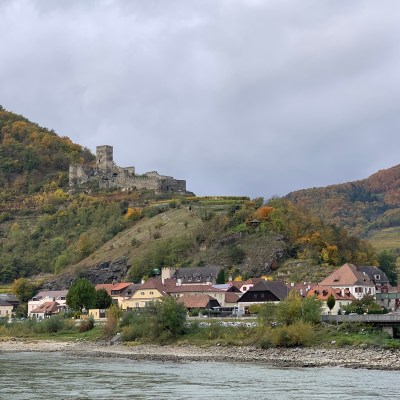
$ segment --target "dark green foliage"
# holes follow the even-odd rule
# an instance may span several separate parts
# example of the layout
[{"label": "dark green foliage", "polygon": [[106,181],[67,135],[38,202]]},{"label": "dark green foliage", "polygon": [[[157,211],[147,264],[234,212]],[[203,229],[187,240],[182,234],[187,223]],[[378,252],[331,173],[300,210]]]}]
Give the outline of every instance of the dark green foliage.
[{"label": "dark green foliage", "polygon": [[71,197],[62,192],[58,196],[53,194],[47,196],[47,202],[62,202],[56,206],[63,206],[55,212],[39,217],[34,228],[26,229],[18,224],[13,224],[0,243],[0,282],[9,282],[18,277],[25,277],[44,272],[60,272],[69,265],[79,262],[82,258],[86,257],[105,242],[113,237],[115,233],[125,228],[127,224],[123,217],[123,211],[119,202],[108,202],[82,195]]},{"label": "dark green foliage", "polygon": [[396,259],[397,258],[393,253],[386,251],[384,251],[380,253],[379,252],[378,257],[379,265],[381,270],[385,273],[389,280],[389,283],[393,286],[397,286],[398,278],[397,274]]},{"label": "dark green foliage", "polygon": [[124,340],[131,340],[142,339],[148,341],[160,343],[166,343],[175,339],[184,334],[185,330],[186,315],[187,313],[186,309],[182,304],[177,302],[173,297],[166,297],[161,300],[150,303],[142,312],[131,312],[123,318],[121,325],[123,328],[123,336]]},{"label": "dark green foliage", "polygon": [[334,294],[330,294],[328,297],[327,301],[327,305],[330,311],[332,310],[335,305],[336,301],[335,303],[335,299],[333,295]]},{"label": "dark green foliage", "polygon": [[87,310],[95,307],[96,297],[96,292],[95,288],[91,282],[85,278],[78,278],[72,285],[69,289],[66,299],[68,306],[74,310],[80,311],[84,308]]},{"label": "dark green foliage", "polygon": [[95,308],[100,309],[106,309],[110,307],[112,303],[112,298],[105,289],[98,289],[100,290],[96,290],[95,297]]},{"label": "dark green foliage", "polygon": [[355,313],[360,314],[384,314],[388,312],[388,310],[381,306],[376,303],[374,297],[370,295],[365,295],[361,300],[357,300],[350,304],[344,307],[345,314]]},{"label": "dark green foliage", "polygon": [[226,281],[226,277],[225,270],[222,268],[218,273],[216,280],[216,283],[219,284],[224,284]]}]

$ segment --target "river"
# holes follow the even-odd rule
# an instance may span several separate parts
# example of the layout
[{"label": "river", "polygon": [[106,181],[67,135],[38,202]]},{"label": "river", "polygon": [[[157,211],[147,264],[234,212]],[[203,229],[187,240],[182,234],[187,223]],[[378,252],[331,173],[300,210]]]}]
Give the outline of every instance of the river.
[{"label": "river", "polygon": [[382,398],[393,399],[400,398],[397,386],[399,372],[336,368],[278,368],[255,364],[204,362],[186,362],[178,363],[137,361],[126,359],[75,357],[59,353],[0,353],[0,400],[49,399],[171,399],[302,399],[371,399]]}]

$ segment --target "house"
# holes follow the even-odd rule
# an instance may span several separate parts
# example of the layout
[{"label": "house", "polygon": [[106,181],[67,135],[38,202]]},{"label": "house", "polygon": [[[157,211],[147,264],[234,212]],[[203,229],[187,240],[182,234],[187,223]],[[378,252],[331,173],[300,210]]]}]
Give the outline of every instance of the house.
[{"label": "house", "polygon": [[[250,278],[245,281],[233,281],[229,282],[231,286],[230,292],[231,291],[238,291],[242,293],[244,293],[254,286],[256,284],[264,280],[261,278]],[[236,290],[232,289],[235,288]]]},{"label": "house", "polygon": [[0,299],[0,318],[6,318],[10,320],[12,317],[13,305],[2,299]]},{"label": "house", "polygon": [[164,279],[171,279],[176,280],[177,284],[186,285],[196,285],[200,284],[207,285],[211,285],[216,283],[217,276],[221,269],[221,267],[212,266],[204,267],[195,267],[174,269],[172,268],[163,268],[162,271],[161,278],[164,283]]},{"label": "house", "polygon": [[0,293],[0,300],[1,300],[5,301],[13,306],[13,311],[15,311],[17,307],[18,307],[20,303],[18,299],[14,294],[10,294]]},{"label": "house", "polygon": [[279,302],[287,297],[289,292],[289,287],[282,282],[278,281],[266,281],[262,280],[253,286],[242,295],[238,300],[238,310],[239,314],[247,313],[249,306],[253,304],[262,304],[268,302],[272,302],[276,303]]},{"label": "house", "polygon": [[[311,296],[315,296],[322,301],[322,313],[324,314],[339,315],[339,309],[342,314],[343,312],[343,308],[351,303],[357,299],[351,294],[349,289],[342,289],[334,288],[326,286],[323,287],[319,286],[312,286],[307,292],[307,297]],[[327,305],[327,299],[332,295],[335,301],[334,306],[331,311]]]},{"label": "house", "polygon": [[363,274],[368,276],[371,281],[375,284],[376,292],[377,293],[383,292],[384,293],[388,292],[390,287],[389,280],[386,275],[382,270],[375,266],[359,266],[358,268],[360,272],[364,273]]},{"label": "house", "polygon": [[225,306],[225,301],[224,303],[226,291],[221,289],[216,288],[211,285],[206,285],[200,284],[196,285],[192,284],[190,285],[184,285],[166,286],[166,290],[169,295],[178,299],[179,298],[185,295],[208,295],[212,297],[218,301],[221,306]]},{"label": "house", "polygon": [[130,297],[134,293],[134,288],[139,285],[135,285],[130,282],[126,282],[118,283],[115,282],[107,284],[97,284],[95,287],[96,290],[105,289],[112,299],[114,304],[119,304],[117,305],[122,306],[123,300]]},{"label": "house", "polygon": [[321,287],[331,287],[337,289],[341,289],[348,290],[357,299],[362,299],[366,295],[370,295],[375,296],[376,292],[376,288],[374,283],[368,276],[368,275],[361,272],[359,268],[352,264],[346,263],[318,284]]},{"label": "house", "polygon": [[160,279],[156,278],[152,278],[142,284],[137,286],[134,292],[131,297],[122,300],[122,309],[126,310],[142,308],[146,307],[147,304],[153,301],[159,300],[164,297],[169,295],[166,290],[166,286],[162,283]]},{"label": "house", "polygon": [[217,307],[221,307],[219,303],[216,299],[209,295],[203,294],[205,295],[190,295],[186,294],[179,298],[178,302],[182,303],[190,312],[193,309],[210,310]]},{"label": "house", "polygon": [[66,307],[66,297],[69,290],[58,290],[56,291],[41,291],[36,294],[28,303],[28,316],[31,316],[33,310],[37,308],[41,305],[47,302],[57,302],[61,306]]},{"label": "house", "polygon": [[51,302],[46,302],[41,304],[41,305],[34,309],[30,311],[30,316],[39,320],[40,320],[51,317],[52,316],[59,313],[61,310],[65,309],[66,306],[62,306],[57,302],[53,301],[49,301]]}]

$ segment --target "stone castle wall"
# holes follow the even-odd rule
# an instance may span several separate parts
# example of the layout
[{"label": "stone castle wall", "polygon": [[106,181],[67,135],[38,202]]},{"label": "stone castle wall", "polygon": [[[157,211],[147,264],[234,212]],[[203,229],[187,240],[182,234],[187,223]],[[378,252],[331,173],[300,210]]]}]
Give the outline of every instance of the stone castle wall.
[{"label": "stone castle wall", "polygon": [[116,188],[123,190],[134,189],[148,189],[153,190],[157,193],[169,192],[186,193],[186,180],[178,180],[172,177],[160,175],[155,171],[148,172],[142,175],[136,175],[134,167],[121,168],[114,163],[113,158],[113,146],[97,146],[96,151],[96,167],[90,168],[77,164],[70,165],[69,172],[69,183],[71,187],[78,187],[88,182],[97,183],[99,188],[107,189]]}]

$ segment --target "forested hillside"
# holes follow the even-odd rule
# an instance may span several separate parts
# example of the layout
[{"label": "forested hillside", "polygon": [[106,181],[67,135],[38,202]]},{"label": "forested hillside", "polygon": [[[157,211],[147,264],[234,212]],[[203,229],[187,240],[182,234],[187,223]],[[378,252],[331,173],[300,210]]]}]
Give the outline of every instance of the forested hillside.
[{"label": "forested hillside", "polygon": [[392,227],[400,227],[400,165],[378,172],[366,179],[362,180],[320,188],[306,189],[290,193],[287,197],[293,204],[306,209],[312,213],[321,217],[328,222],[337,224],[346,228],[353,234],[366,237],[377,231]]},{"label": "forested hillside", "polygon": [[[251,200],[246,197],[191,197],[169,194],[159,195],[147,190],[132,190],[128,192],[109,191],[92,188],[90,192],[70,192],[68,186],[68,167],[71,162],[91,162],[94,156],[87,150],[69,140],[1,108],[0,117],[0,284],[12,282],[15,278],[44,276],[50,280],[57,276],[78,276],[92,270],[91,278],[102,280],[113,277],[107,273],[114,262],[118,265],[120,277],[136,281],[149,276],[164,266],[190,266],[219,265],[232,276],[260,276],[275,273],[287,260],[299,260],[320,270],[347,262],[366,265],[377,263],[376,254],[368,243],[348,234],[345,229],[326,222],[318,214],[322,205],[329,221],[361,230],[362,221],[379,213],[375,205],[383,204],[386,212],[397,210],[397,194],[386,189],[387,179],[382,180],[379,174],[366,185],[362,182],[349,184],[335,191],[337,197],[331,198],[332,187],[324,189],[323,195],[315,189],[316,196],[291,195],[292,202],[286,199],[273,199],[265,204],[262,198]],[[352,222],[354,204],[358,218],[356,224]],[[391,186],[396,186],[397,175],[392,173]],[[328,211],[329,207],[336,210],[331,216]]]},{"label": "forested hillside", "polygon": [[30,122],[24,117],[5,110],[0,105],[0,179],[1,195],[24,194],[36,193],[49,186],[53,188],[66,186],[68,182],[68,170],[70,162],[89,162],[95,158],[89,151],[74,143],[67,137],[60,137],[53,131]]}]

